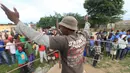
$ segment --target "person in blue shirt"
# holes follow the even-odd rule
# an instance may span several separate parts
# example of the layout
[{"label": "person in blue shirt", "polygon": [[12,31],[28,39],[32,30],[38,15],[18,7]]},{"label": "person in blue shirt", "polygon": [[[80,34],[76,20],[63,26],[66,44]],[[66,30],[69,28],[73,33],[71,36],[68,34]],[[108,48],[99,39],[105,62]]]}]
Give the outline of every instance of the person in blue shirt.
[{"label": "person in blue shirt", "polygon": [[4,40],[3,42],[2,37],[0,37],[0,62],[2,65],[2,59],[4,59],[6,63],[10,66],[11,66],[9,62],[9,60],[5,51],[4,44]]},{"label": "person in blue shirt", "polygon": [[120,38],[120,34],[118,29],[117,32],[115,34],[115,38]]},{"label": "person in blue shirt", "polygon": [[126,31],[124,29],[120,32],[119,33],[119,34],[124,35],[126,35]]},{"label": "person in blue shirt", "polygon": [[94,36],[92,36],[90,37],[89,46],[90,46],[89,49],[89,56],[93,56],[93,55],[92,51],[95,44],[93,43],[95,43]]},{"label": "person in blue shirt", "polygon": [[[23,50],[22,47],[18,46],[18,50],[16,50],[16,58],[18,61],[18,66],[22,68],[20,68],[20,73],[28,73],[29,71],[27,65],[25,66],[22,65],[24,65],[26,64],[28,60],[27,56]],[[22,67],[20,66],[24,66]]]},{"label": "person in blue shirt", "polygon": [[126,32],[124,28],[122,31],[122,35],[126,35]]},{"label": "person in blue shirt", "polygon": [[114,41],[115,35],[112,35],[110,39],[112,41]]},{"label": "person in blue shirt", "polygon": [[109,56],[110,56],[111,45],[112,47],[111,42],[112,34],[110,33],[107,40],[106,45],[106,55]]}]

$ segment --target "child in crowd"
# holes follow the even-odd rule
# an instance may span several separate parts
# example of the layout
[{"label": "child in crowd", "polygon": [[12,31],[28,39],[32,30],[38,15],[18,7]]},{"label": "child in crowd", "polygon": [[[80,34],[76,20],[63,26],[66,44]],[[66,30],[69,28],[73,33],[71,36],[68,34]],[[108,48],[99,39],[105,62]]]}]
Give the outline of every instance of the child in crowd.
[{"label": "child in crowd", "polygon": [[94,68],[95,67],[97,63],[99,60],[99,59],[101,52],[101,47],[98,42],[99,41],[95,41],[94,51],[95,51],[94,56],[93,60],[94,58],[93,63]]},{"label": "child in crowd", "polygon": [[111,40],[111,35],[109,35],[106,43],[106,55],[109,56],[110,56],[111,44],[112,46],[111,42],[110,38]]},{"label": "child in crowd", "polygon": [[[35,60],[35,55],[34,54],[35,50],[33,48],[33,42],[31,42],[27,37],[26,40],[24,47],[25,49],[25,51],[28,57],[28,61],[31,62]],[[31,63],[30,63],[28,67],[30,72],[34,72],[34,68],[33,65],[35,64]]]},{"label": "child in crowd", "polygon": [[45,62],[49,61],[47,59],[46,50],[45,52],[46,48],[44,45],[40,45],[39,49],[40,57],[40,62],[43,63],[43,58],[47,61]]},{"label": "child in crowd", "polygon": [[19,35],[20,41],[23,43],[25,43],[25,36],[21,35]]},{"label": "child in crowd", "polygon": [[110,52],[112,57],[112,60],[114,60],[117,52],[118,47],[119,49],[118,38],[115,38],[112,44],[112,48]]},{"label": "child in crowd", "polygon": [[26,40],[24,47],[25,49],[25,51],[29,59],[29,62],[33,61],[35,59],[34,52],[36,50],[33,49],[32,42],[31,43],[27,37]]},{"label": "child in crowd", "polygon": [[35,55],[37,58],[39,47],[39,45],[35,43],[33,44],[33,48],[35,51]]},{"label": "child in crowd", "polygon": [[9,51],[9,56],[10,54],[12,63],[10,64],[14,64],[15,62],[15,56],[16,50],[15,43],[13,39],[13,37],[8,37],[8,41],[5,48],[6,49]]},{"label": "child in crowd", "polygon": [[[27,65],[25,65],[27,62],[28,61],[27,55],[25,54],[25,52],[23,51],[22,47],[19,46],[18,48],[18,50],[16,50],[16,58],[18,60],[18,66],[22,68],[20,68],[20,73],[28,73],[29,71]],[[23,66],[24,64],[25,66]],[[23,66],[23,67],[22,66]]]},{"label": "child in crowd", "polygon": [[93,56],[93,51],[92,51],[94,46],[95,40],[94,41],[94,36],[91,36],[90,39],[89,44],[89,48],[88,53],[89,51],[89,56]]}]

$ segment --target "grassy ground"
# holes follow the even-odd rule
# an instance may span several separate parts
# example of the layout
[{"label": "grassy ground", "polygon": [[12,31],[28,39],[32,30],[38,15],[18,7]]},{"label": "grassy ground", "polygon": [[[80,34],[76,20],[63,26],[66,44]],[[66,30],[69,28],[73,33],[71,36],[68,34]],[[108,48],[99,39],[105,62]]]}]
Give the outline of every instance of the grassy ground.
[{"label": "grassy ground", "polygon": [[[0,73],[6,73],[13,69],[17,68],[18,66],[18,64],[14,64],[9,67],[8,65],[4,64],[2,65],[0,65]],[[37,67],[46,67],[51,68],[54,64],[55,63],[51,62],[48,64],[47,62],[41,63],[40,62],[39,60],[35,62],[34,61],[33,66],[35,70]],[[10,72],[13,73],[19,73],[19,70],[14,70],[16,71]]]},{"label": "grassy ground", "polygon": [[[110,59],[112,58],[104,56],[102,60],[98,63],[96,69],[98,69],[102,70],[106,73],[130,73],[130,55],[128,55],[125,59],[121,60],[114,60],[114,61]],[[0,65],[0,73],[5,73],[17,67],[19,66],[16,64],[15,64],[10,67],[9,66],[4,64],[5,65]],[[50,68],[55,64],[52,62],[49,64],[45,62],[42,64],[41,64],[39,60],[33,63],[35,64],[33,65],[35,69],[38,67],[46,67],[46,66]],[[92,64],[92,61],[89,57],[88,59],[88,63],[91,64]],[[11,72],[14,73],[19,73],[19,70],[15,70],[17,71]]]},{"label": "grassy ground", "polygon": [[[102,60],[98,63],[96,69],[99,69],[105,72],[106,73],[130,73],[130,55],[127,56],[127,57],[122,60],[113,60],[109,57],[104,56]],[[92,62],[93,61],[89,60],[89,64],[92,64]]]}]

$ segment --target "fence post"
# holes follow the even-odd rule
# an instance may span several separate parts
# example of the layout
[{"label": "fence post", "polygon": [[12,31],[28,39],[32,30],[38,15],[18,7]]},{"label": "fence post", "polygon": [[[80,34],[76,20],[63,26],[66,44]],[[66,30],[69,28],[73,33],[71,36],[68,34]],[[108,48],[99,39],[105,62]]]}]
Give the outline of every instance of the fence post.
[{"label": "fence post", "polygon": [[59,68],[61,68],[61,54],[58,50],[59,54]]}]

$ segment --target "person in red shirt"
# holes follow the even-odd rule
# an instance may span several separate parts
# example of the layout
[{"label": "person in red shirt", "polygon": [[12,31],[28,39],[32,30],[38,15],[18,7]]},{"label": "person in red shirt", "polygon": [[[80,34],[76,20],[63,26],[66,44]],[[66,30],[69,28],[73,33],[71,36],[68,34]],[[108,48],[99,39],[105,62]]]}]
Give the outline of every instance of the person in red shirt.
[{"label": "person in red shirt", "polygon": [[40,62],[43,63],[43,56],[45,60],[48,61],[47,59],[46,50],[45,52],[46,48],[44,45],[40,45],[39,49],[40,57]]}]

